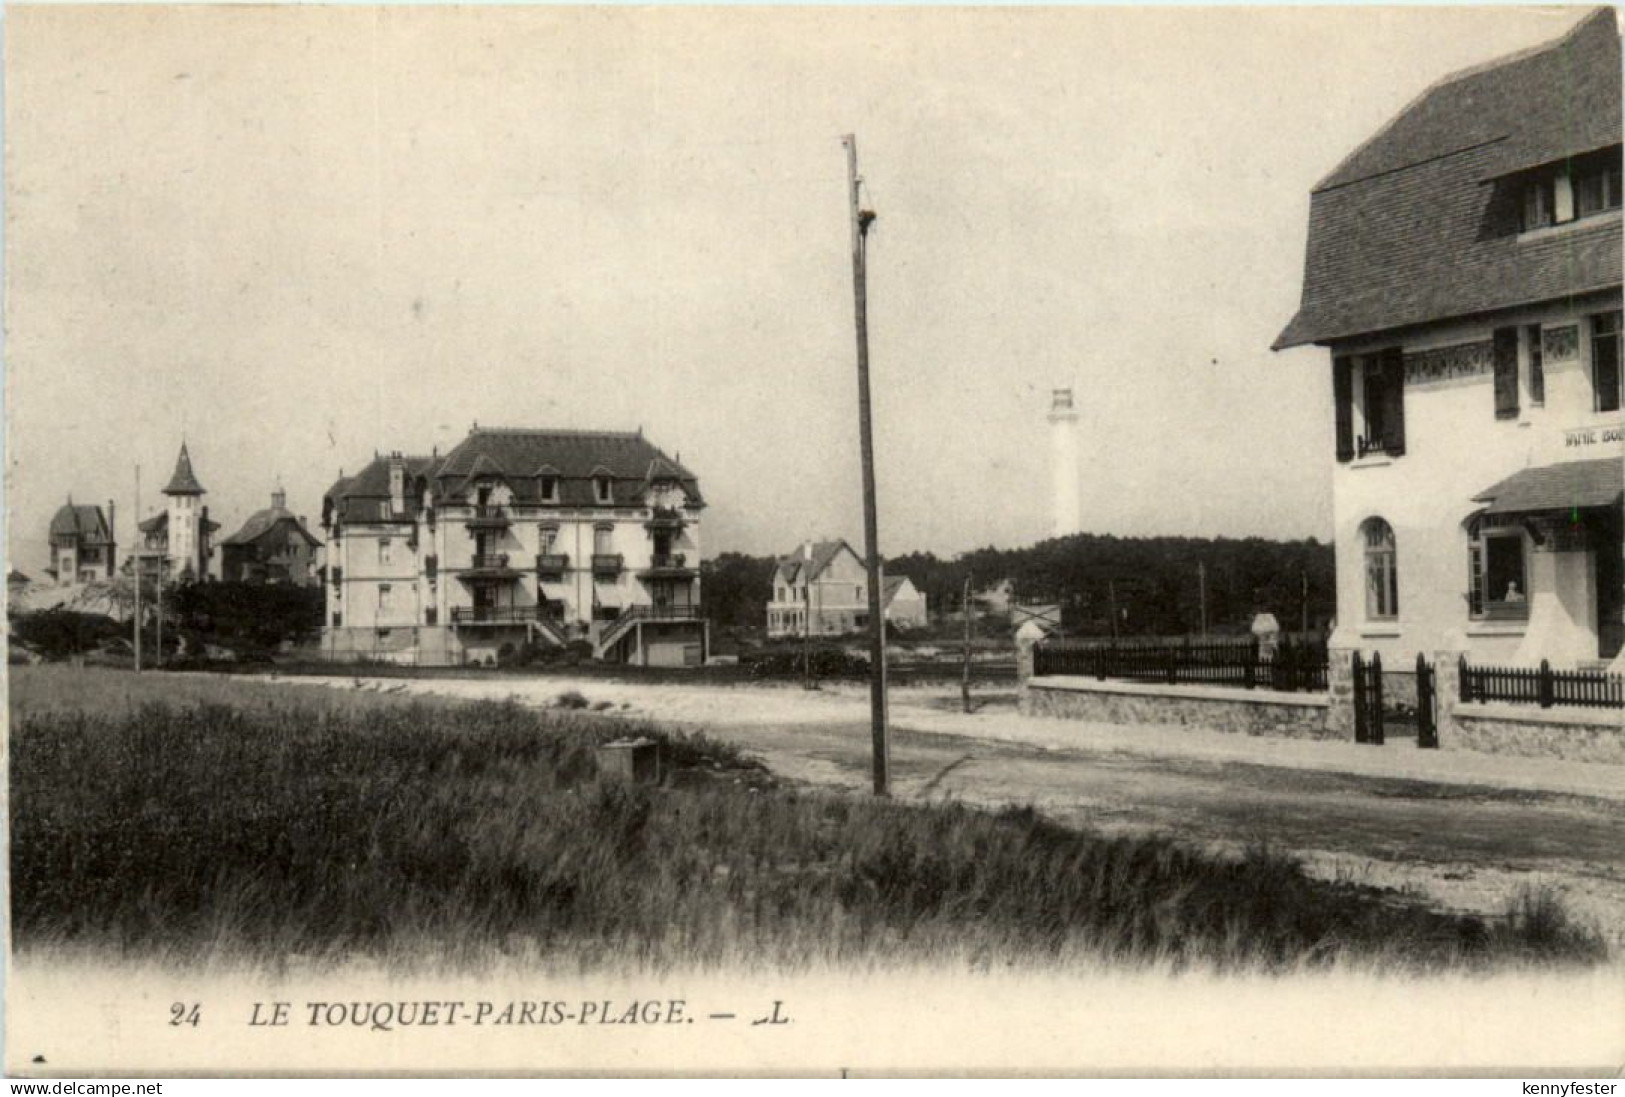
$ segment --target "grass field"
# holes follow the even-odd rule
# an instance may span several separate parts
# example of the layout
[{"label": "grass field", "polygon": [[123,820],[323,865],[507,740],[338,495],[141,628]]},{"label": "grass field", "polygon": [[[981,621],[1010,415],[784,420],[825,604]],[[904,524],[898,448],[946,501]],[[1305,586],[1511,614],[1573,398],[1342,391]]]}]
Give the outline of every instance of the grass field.
[{"label": "grass field", "polygon": [[[469,968],[517,959],[566,970],[870,968],[892,964],[1109,965],[1284,972],[1323,968],[1435,971],[1601,962],[1607,951],[1593,931],[1573,925],[1551,895],[1525,892],[1499,921],[1441,915],[1385,891],[1310,880],[1289,859],[1263,851],[1229,861],[1157,838],[1112,838],[1060,827],[1024,809],[995,814],[955,805],[910,805],[787,789],[727,747],[604,716],[497,704],[430,703],[355,691],[292,695],[276,683],[37,667],[10,670],[13,936],[20,950],[106,950],[144,959],[326,965],[360,958],[406,969],[430,963]],[[664,739],[673,771],[660,788],[599,781],[595,745],[634,732]]]}]

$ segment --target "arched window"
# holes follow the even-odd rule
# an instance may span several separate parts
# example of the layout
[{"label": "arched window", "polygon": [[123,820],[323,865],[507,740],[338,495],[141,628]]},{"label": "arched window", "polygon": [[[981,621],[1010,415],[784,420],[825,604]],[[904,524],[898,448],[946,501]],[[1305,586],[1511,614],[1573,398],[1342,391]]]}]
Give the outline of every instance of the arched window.
[{"label": "arched window", "polygon": [[1395,538],[1391,526],[1381,518],[1370,518],[1361,527],[1364,550],[1366,597],[1366,616],[1368,620],[1391,620],[1398,616],[1398,595]]}]

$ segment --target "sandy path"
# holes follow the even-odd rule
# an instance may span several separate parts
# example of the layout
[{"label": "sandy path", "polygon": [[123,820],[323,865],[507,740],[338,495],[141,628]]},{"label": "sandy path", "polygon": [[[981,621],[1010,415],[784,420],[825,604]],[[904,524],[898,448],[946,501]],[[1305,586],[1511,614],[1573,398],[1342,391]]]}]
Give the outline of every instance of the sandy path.
[{"label": "sandy path", "polygon": [[[1294,853],[1314,875],[1414,891],[1442,907],[1494,914],[1525,884],[1555,884],[1576,911],[1625,943],[1625,767],[1418,749],[1405,741],[1383,747],[1251,737],[1177,727],[1129,727],[1020,716],[1006,696],[970,716],[958,711],[957,689],[946,687],[896,690],[891,707],[893,790],[900,799],[956,799],[985,806],[1030,805],[1060,820],[1116,833],[1161,832],[1214,848],[1237,850],[1258,841]],[[694,686],[548,677],[405,680],[280,679],[308,687],[383,690],[470,699],[508,699],[543,707],[572,690],[621,714],[695,727],[746,749],[784,779],[859,792],[870,788],[868,700],[864,687]]]}]

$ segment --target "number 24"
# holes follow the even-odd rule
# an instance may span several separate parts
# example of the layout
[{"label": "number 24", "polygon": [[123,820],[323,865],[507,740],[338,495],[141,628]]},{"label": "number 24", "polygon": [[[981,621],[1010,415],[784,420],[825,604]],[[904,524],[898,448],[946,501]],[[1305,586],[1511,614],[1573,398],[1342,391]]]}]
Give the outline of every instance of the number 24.
[{"label": "number 24", "polygon": [[195,1003],[191,1004],[177,1002],[170,1005],[170,1026],[190,1025],[194,1027],[198,1026],[200,1019],[200,1006]]}]

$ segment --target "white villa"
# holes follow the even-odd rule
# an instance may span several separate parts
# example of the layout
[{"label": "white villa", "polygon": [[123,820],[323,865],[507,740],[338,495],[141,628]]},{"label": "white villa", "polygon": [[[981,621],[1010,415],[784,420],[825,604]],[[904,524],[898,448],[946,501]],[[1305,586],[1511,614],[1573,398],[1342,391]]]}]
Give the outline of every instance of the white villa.
[{"label": "white villa", "polygon": [[584,640],[598,659],[647,665],[694,665],[705,661],[709,627],[700,614],[699,519],[704,505],[695,476],[637,433],[478,428],[446,456],[379,455],[357,475],[339,478],[324,497],[322,522],[327,538],[325,649],[332,658],[377,658],[439,665],[489,661],[528,642],[557,646]]},{"label": "white villa", "polygon": [[1301,307],[1276,342],[1276,349],[1311,344],[1327,347],[1337,425],[1333,471],[1338,617],[1334,646],[1379,653],[1388,667],[1404,667],[1420,653],[1465,649],[1476,663],[1586,667],[1625,662],[1625,571],[1621,532],[1625,474],[1621,374],[1621,82],[1619,30],[1613,9],[1598,9],[1556,42],[1438,80],[1313,188]]}]

